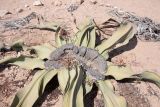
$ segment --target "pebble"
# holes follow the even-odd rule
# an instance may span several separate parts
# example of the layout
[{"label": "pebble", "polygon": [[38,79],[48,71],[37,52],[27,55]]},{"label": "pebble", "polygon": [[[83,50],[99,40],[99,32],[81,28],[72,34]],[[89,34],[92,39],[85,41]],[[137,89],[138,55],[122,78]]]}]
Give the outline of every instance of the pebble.
[{"label": "pebble", "polygon": [[81,4],[85,1],[83,0],[76,0],[74,1],[80,4]]},{"label": "pebble", "polygon": [[111,7],[111,4],[106,4],[107,7]]},{"label": "pebble", "polygon": [[25,8],[29,7],[29,5],[25,4]]},{"label": "pebble", "polygon": [[52,3],[56,6],[61,6],[62,5],[62,1],[58,0],[56,0]]},{"label": "pebble", "polygon": [[6,10],[0,10],[0,17],[2,17],[8,14],[10,14],[12,13]]},{"label": "pebble", "polygon": [[39,0],[37,0],[33,2],[33,5],[36,6],[43,6],[43,3]]},{"label": "pebble", "polygon": [[15,12],[20,13],[24,11],[22,8],[19,8],[15,10],[17,11]]},{"label": "pebble", "polygon": [[95,4],[97,3],[97,0],[90,0],[90,3]]},{"label": "pebble", "polygon": [[79,5],[75,3],[72,3],[74,4],[70,4],[67,8],[67,11],[70,12],[72,12],[78,9]]}]

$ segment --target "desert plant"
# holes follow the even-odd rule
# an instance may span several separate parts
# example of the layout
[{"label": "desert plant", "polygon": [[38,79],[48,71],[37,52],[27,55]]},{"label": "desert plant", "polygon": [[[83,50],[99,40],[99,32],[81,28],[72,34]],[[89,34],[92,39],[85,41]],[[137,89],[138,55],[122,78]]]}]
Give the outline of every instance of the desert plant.
[{"label": "desert plant", "polygon": [[[34,76],[31,83],[25,87],[19,90],[15,96],[13,101],[11,107],[31,107],[36,101],[43,93],[47,84],[53,77],[57,75],[60,88],[63,94],[63,107],[84,107],[84,99],[83,99],[86,94],[90,92],[94,84],[96,85],[103,95],[104,101],[106,107],[127,107],[127,104],[125,98],[114,94],[114,87],[111,82],[107,77],[111,75],[114,79],[119,81],[125,79],[131,79],[135,78],[139,80],[148,80],[154,82],[160,88],[160,76],[152,72],[146,71],[142,73],[138,74],[134,73],[128,66],[117,66],[106,60],[109,58],[108,53],[112,50],[127,44],[131,38],[133,38],[135,32],[135,28],[133,24],[129,23],[122,23],[113,34],[110,38],[104,40],[97,44],[96,41],[96,31],[100,30],[93,20],[88,20],[83,26],[79,27],[79,31],[75,34],[74,39],[69,38],[63,39],[61,35],[61,28],[58,26],[51,26],[48,28],[55,30],[56,28],[56,33],[55,37],[56,43],[55,47],[47,43],[41,45],[28,47],[27,50],[32,51],[32,55],[30,56],[21,55],[14,57],[5,57],[4,59],[0,60],[0,64],[7,64],[16,65],[26,69],[35,70],[33,69],[39,68],[39,69]],[[17,43],[10,47],[21,46]],[[22,48],[20,49],[24,49],[21,43]]]}]

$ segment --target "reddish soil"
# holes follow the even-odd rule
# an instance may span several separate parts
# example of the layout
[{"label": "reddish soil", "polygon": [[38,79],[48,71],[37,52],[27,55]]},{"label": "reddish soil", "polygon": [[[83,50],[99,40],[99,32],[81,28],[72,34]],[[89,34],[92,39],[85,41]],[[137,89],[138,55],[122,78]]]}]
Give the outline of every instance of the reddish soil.
[{"label": "reddish soil", "polygon": [[[160,0],[152,0],[148,1],[144,0],[84,0],[84,3],[80,5],[78,9],[73,12],[75,18],[78,25],[82,21],[87,17],[94,18],[97,23],[100,23],[108,19],[108,15],[106,11],[108,5],[112,5],[118,8],[121,8],[126,11],[133,12],[139,16],[148,17],[160,23],[160,6],[159,8]],[[0,0],[0,10],[7,10],[13,13],[0,17],[0,20],[10,20],[19,18],[24,17],[34,11],[42,15],[46,21],[52,21],[60,23],[67,26],[65,26],[72,35],[75,30],[75,26],[73,18],[69,12],[67,12],[66,7],[70,2],[75,0],[42,0],[43,6],[33,6],[33,0]],[[145,70],[153,71],[160,74],[160,42],[143,42],[139,40],[133,40],[130,44],[122,49],[118,50],[118,54],[110,60],[116,64],[122,63],[131,66],[134,72],[141,72]],[[11,67],[3,65],[0,65],[0,107],[9,107],[15,94],[17,90],[21,88],[30,82],[32,78],[34,73],[28,71],[14,66]],[[160,89],[153,84],[144,82],[139,83],[131,83],[134,85],[133,89],[126,88],[129,86],[127,85],[123,87],[122,84],[116,86],[117,93],[126,97],[128,104],[129,102],[129,107],[159,107],[160,103]],[[54,39],[54,32],[42,30],[22,29],[17,30],[7,31],[0,34],[0,42],[11,43],[16,40],[23,39],[27,45],[32,45],[41,44],[47,42],[53,43]],[[45,97],[43,97],[47,99],[40,101],[43,105],[39,104],[43,107],[52,107],[50,106],[60,107],[62,104],[62,95],[57,87],[53,87],[52,89],[57,89],[54,91],[46,91]],[[102,107],[99,105],[100,100],[96,100],[95,103],[96,107]],[[139,105],[131,101],[135,100],[139,100],[139,96],[142,101],[139,101]],[[134,89],[138,89],[139,95],[135,94]],[[18,9],[23,9],[22,13],[17,12]],[[61,1],[61,5],[55,6],[59,1]],[[89,1],[97,1],[97,3],[93,3]],[[4,56],[0,53],[0,59]],[[29,7],[25,7],[26,4]],[[126,93],[130,91],[130,94]],[[96,101],[99,101],[97,104]],[[127,92],[120,92],[125,91]]]}]

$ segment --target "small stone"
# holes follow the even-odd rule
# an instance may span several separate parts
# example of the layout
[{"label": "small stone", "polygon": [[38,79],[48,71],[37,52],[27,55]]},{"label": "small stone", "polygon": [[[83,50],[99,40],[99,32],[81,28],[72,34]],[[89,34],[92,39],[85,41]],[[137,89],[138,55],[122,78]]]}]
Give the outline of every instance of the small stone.
[{"label": "small stone", "polygon": [[29,5],[25,4],[25,8],[29,7]]},{"label": "small stone", "polygon": [[24,11],[22,8],[18,8],[16,11],[18,12],[16,13],[20,13]]},{"label": "small stone", "polygon": [[10,14],[12,13],[6,10],[0,10],[0,17],[2,17],[8,14]]},{"label": "small stone", "polygon": [[111,7],[111,4],[106,4],[107,7]]},{"label": "small stone", "polygon": [[55,0],[53,4],[56,6],[61,6],[62,5],[62,1],[58,0]]},{"label": "small stone", "polygon": [[85,0],[80,0],[80,4],[82,4],[84,1]]},{"label": "small stone", "polygon": [[115,6],[113,8],[117,9],[119,8]]},{"label": "small stone", "polygon": [[75,0],[73,1],[79,4],[79,5],[83,3],[85,1],[83,0]]},{"label": "small stone", "polygon": [[97,0],[91,0],[89,1],[93,4],[96,4],[97,2]]},{"label": "small stone", "polygon": [[70,4],[67,8],[67,11],[70,12],[72,12],[78,9],[79,5],[76,3],[72,3],[74,4]]},{"label": "small stone", "polygon": [[33,2],[33,5],[36,6],[43,6],[43,3],[39,0],[37,0]]}]

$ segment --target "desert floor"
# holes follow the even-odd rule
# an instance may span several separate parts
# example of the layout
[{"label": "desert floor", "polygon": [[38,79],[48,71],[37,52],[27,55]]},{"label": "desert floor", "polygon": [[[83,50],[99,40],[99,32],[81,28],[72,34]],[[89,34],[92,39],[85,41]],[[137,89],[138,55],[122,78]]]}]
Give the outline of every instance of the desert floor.
[{"label": "desert floor", "polygon": [[[86,0],[80,5],[79,5],[78,9],[73,12],[74,17],[78,25],[82,21],[87,17],[94,18],[97,23],[100,23],[104,21],[108,18],[107,11],[106,13],[107,6],[112,6],[123,9],[124,11],[133,12],[137,15],[144,17],[148,17],[155,21],[160,23],[160,0]],[[74,31],[74,27],[75,27],[73,18],[70,13],[66,11],[66,6],[73,2],[74,0],[45,0],[41,0],[44,5],[42,6],[34,6],[33,4],[34,0],[0,0],[0,10],[7,10],[13,14],[8,14],[0,17],[0,21],[9,20],[20,18],[26,16],[32,12],[35,12],[42,15],[44,19],[50,22],[52,21],[62,23],[67,26],[67,28],[71,31],[71,35]],[[115,56],[111,61],[115,63],[122,62],[126,64],[131,66],[134,72],[141,72],[147,70],[156,72],[160,75],[160,42],[143,42],[137,39],[133,41],[133,44],[129,42],[128,49],[121,49],[122,53]],[[13,66],[12,67],[8,66],[0,66],[0,107],[9,107],[15,94],[17,90],[21,88],[30,82],[33,76],[34,75],[26,70]],[[128,95],[124,92],[124,95],[127,99],[128,104],[129,102],[129,107],[159,107],[160,103],[160,91],[157,86],[153,84],[144,82],[138,83],[133,83],[135,89],[128,90],[130,89],[124,88],[123,91],[130,92]],[[50,42],[50,43],[54,41],[54,32],[44,30],[26,29],[19,29],[17,30],[8,31],[0,33],[0,42],[11,43],[19,39],[23,39],[27,45],[32,45],[41,44],[46,42]],[[52,91],[54,87],[51,86],[44,96],[40,99],[40,103],[36,103],[35,107],[39,107],[41,104],[41,107],[60,107],[62,104],[62,94],[57,88],[53,91]],[[137,97],[133,90],[138,90],[141,95]],[[101,107],[98,101],[95,101],[95,107]],[[0,59],[4,56],[0,53]],[[34,19],[32,23],[37,23]],[[79,2],[81,0],[75,0],[75,1]]]}]

